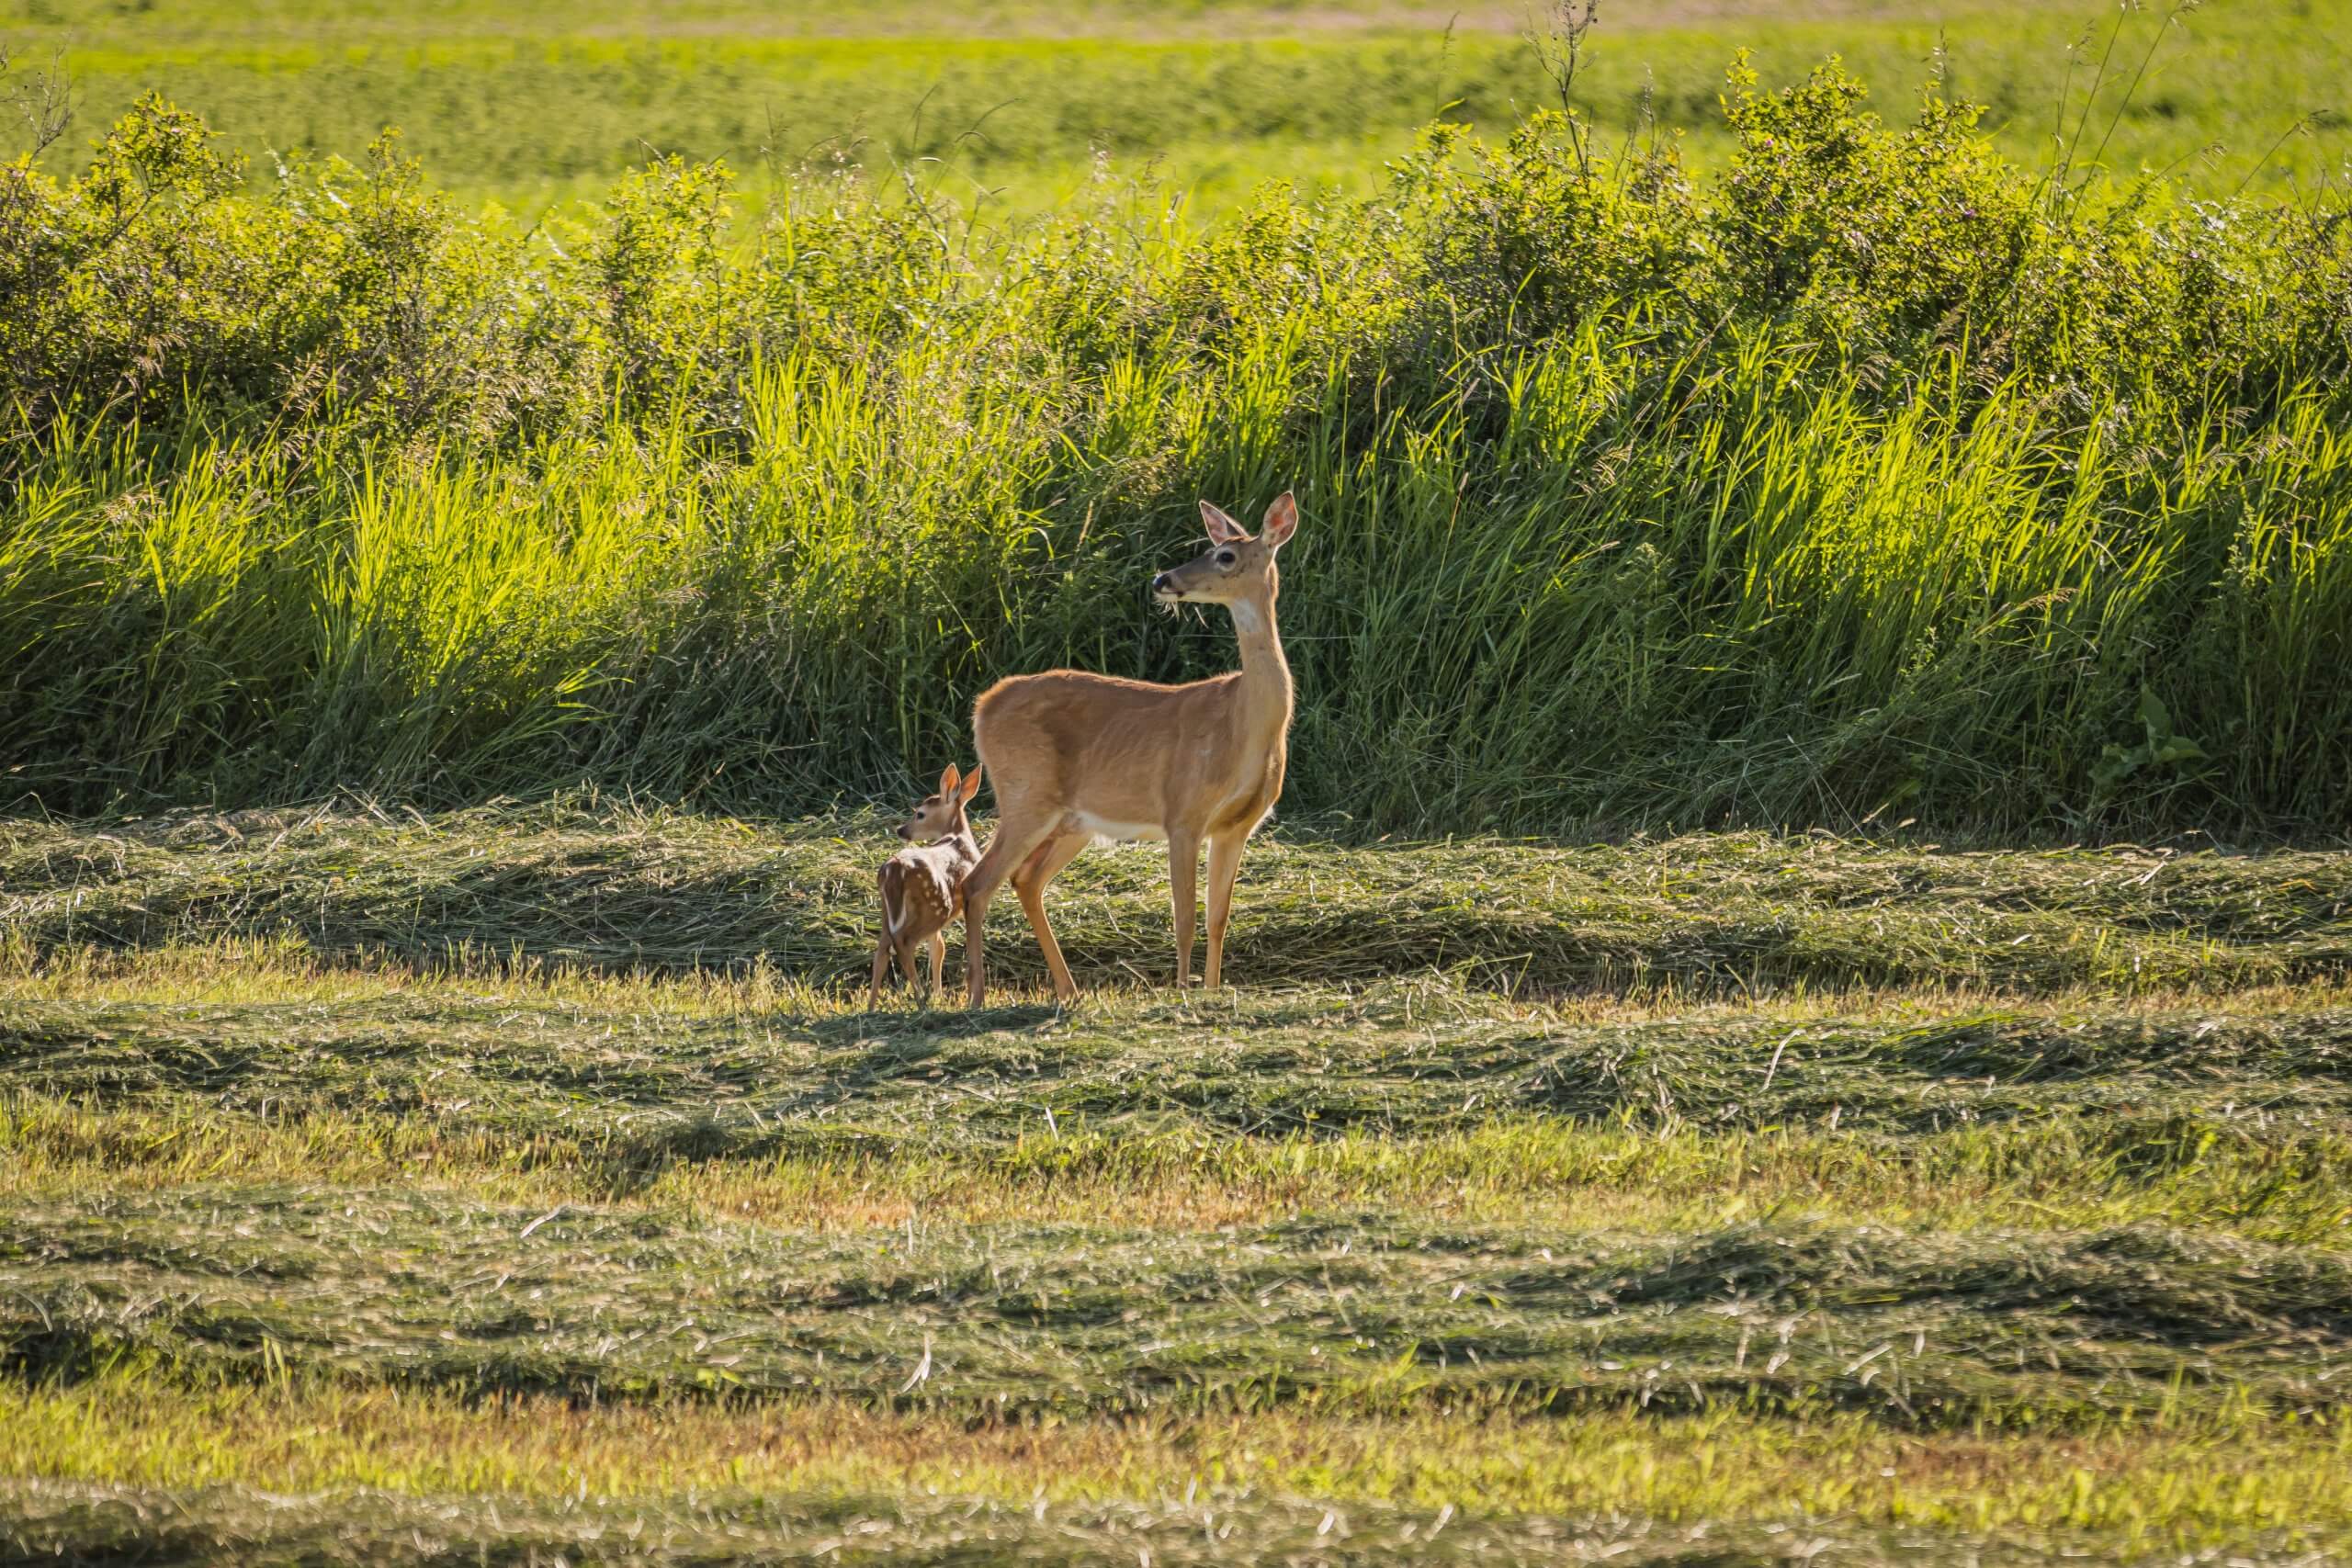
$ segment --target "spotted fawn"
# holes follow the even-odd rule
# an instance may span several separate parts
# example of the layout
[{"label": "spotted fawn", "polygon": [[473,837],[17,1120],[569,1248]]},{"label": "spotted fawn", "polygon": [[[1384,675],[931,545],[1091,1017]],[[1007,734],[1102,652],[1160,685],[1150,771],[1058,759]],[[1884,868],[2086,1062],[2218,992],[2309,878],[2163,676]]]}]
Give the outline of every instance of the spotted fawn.
[{"label": "spotted fawn", "polygon": [[[933,989],[942,984],[945,949],[943,930],[965,912],[964,884],[981,855],[965,811],[979,786],[983,771],[977,764],[967,776],[951,764],[941,776],[938,791],[915,806],[909,819],[896,830],[910,846],[898,852],[881,867],[877,880],[883,927],[873,963],[869,1010],[879,1003],[882,984],[889,974],[893,954],[905,978],[927,1006]],[[928,985],[918,981],[917,953],[927,943],[932,960]]]}]

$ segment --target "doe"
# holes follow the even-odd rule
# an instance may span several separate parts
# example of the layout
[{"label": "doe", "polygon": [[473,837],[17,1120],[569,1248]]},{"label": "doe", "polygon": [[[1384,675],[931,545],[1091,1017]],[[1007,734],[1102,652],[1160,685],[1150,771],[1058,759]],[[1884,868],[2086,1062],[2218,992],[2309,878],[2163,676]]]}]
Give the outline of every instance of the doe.
[{"label": "doe", "polygon": [[1255,538],[1206,500],[1200,503],[1212,547],[1196,559],[1154,577],[1152,593],[1161,604],[1221,604],[1229,610],[1239,648],[1239,670],[1188,684],[1167,686],[1067,669],[1002,680],[979,697],[974,714],[975,745],[995,782],[999,827],[965,886],[967,995],[973,1007],[985,1001],[984,917],[993,895],[1008,878],[1015,886],[1060,998],[1069,1000],[1077,989],[1046,919],[1042,897],[1048,884],[1090,841],[1165,838],[1169,845],[1176,948],[1175,984],[1188,983],[1194,933],[1196,874],[1204,844],[1208,853],[1206,984],[1217,987],[1234,884],[1245,842],[1272,809],[1283,787],[1295,693],[1275,626],[1276,555],[1298,525],[1295,498],[1286,491],[1271,504]]},{"label": "doe", "polygon": [[[952,763],[943,773],[937,793],[918,803],[897,834],[911,845],[894,853],[880,869],[877,881],[883,924],[873,964],[869,1010],[877,1006],[894,955],[906,981],[927,1006],[933,989],[944,984],[944,927],[966,910],[966,879],[981,856],[965,811],[981,784],[982,769],[978,764],[966,776]],[[927,942],[932,962],[928,985],[917,979],[917,952]]]}]

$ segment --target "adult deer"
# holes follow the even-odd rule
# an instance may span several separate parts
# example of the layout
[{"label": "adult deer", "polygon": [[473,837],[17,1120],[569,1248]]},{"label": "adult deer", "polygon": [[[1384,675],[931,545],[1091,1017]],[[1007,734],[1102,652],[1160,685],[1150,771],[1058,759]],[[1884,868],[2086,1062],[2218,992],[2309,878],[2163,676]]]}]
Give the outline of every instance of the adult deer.
[{"label": "adult deer", "polygon": [[1179,987],[1188,983],[1194,933],[1196,874],[1203,843],[1208,845],[1206,984],[1218,987],[1232,891],[1244,843],[1272,808],[1283,787],[1294,687],[1276,631],[1277,552],[1296,529],[1296,504],[1287,491],[1272,503],[1254,539],[1217,506],[1200,503],[1212,547],[1193,561],[1155,576],[1151,590],[1160,604],[1223,604],[1230,612],[1239,646],[1239,671],[1172,687],[1069,670],[1005,679],[981,695],[974,710],[975,744],[994,785],[999,815],[996,833],[965,885],[967,990],[973,1007],[985,998],[984,919],[991,897],[1008,878],[1013,883],[1063,1001],[1078,991],[1046,917],[1046,887],[1089,842],[1164,837],[1169,841]]}]

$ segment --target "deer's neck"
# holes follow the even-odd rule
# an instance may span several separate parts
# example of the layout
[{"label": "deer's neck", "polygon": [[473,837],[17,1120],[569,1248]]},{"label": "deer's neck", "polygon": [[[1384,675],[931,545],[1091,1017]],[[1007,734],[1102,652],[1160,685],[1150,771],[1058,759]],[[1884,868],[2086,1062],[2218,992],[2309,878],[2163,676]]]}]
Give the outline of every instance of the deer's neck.
[{"label": "deer's neck", "polygon": [[1235,601],[1229,606],[1240,653],[1239,718],[1245,735],[1261,751],[1274,752],[1283,748],[1293,708],[1293,681],[1281,644],[1275,620],[1273,594],[1262,602]]},{"label": "deer's neck", "polygon": [[967,873],[980,859],[980,850],[967,821],[959,820],[956,829],[942,841],[949,848],[961,872]]}]

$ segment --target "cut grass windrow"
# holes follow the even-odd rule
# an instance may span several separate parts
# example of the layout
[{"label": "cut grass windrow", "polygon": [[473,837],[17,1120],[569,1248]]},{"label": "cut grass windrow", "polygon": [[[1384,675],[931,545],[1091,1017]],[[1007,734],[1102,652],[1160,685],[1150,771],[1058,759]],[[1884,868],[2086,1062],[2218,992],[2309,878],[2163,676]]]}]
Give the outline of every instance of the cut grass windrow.
[{"label": "cut grass windrow", "polygon": [[1804,1417],[1839,1410],[1924,1432],[2089,1428],[2238,1409],[2338,1421],[2352,1387],[2352,1255],[2148,1227],[2078,1235],[1912,1232],[1764,1223],[1663,1238],[1485,1230],[1366,1218],[1199,1233],[910,1224],[902,1234],[805,1235],[638,1210],[505,1210],[416,1192],[235,1189],[10,1208],[0,1243],[0,1360],[21,1376],[76,1377],[141,1367],[193,1381],[301,1377],[482,1395],[821,1397],[972,1417],[1071,1417],[1295,1408],[1333,1415],[1425,1410],[1742,1412]]},{"label": "cut grass windrow", "polygon": [[1008,1145],[924,1151],[877,1139],[749,1159],[678,1134],[600,1140],[441,1132],[413,1118],[324,1114],[288,1123],[221,1117],[201,1105],[116,1112],[45,1100],[0,1099],[0,1201],[160,1190],[223,1180],[349,1185],[421,1183],[489,1201],[538,1205],[630,1201],[806,1229],[838,1230],[940,1220],[966,1223],[1086,1223],[1111,1212],[1133,1225],[1197,1231],[1307,1213],[1371,1209],[1473,1224],[1538,1223],[1567,1228],[1687,1229],[1769,1214],[1965,1229],[2069,1229],[2147,1224],[2202,1227],[2254,1240],[2340,1246],[2352,1239],[2352,1147],[2342,1135],[2269,1136],[2160,1116],[1880,1139],[1822,1132],[1651,1132],[1503,1121],[1473,1132],[1403,1139],[1355,1134],[1257,1138],[1051,1130]]},{"label": "cut grass windrow", "polygon": [[1182,1420],[973,1421],[867,1409],[836,1401],[578,1404],[542,1396],[469,1401],[428,1392],[220,1384],[192,1389],[139,1376],[109,1376],[70,1386],[0,1382],[0,1422],[14,1435],[20,1475],[51,1484],[0,1496],[0,1518],[111,1496],[126,1507],[204,1497],[199,1512],[250,1488],[277,1496],[364,1489],[379,1503],[413,1495],[539,1508],[681,1498],[953,1497],[978,1506],[1045,1506],[1063,1524],[1100,1506],[1127,1503],[1248,1521],[1311,1495],[1359,1529],[1395,1510],[1431,1519],[1446,1508],[1542,1519],[1607,1520],[1626,1547],[1689,1527],[1792,1527],[1843,1547],[1910,1527],[1947,1532],[1946,1544],[2011,1544],[2048,1532],[2094,1532],[2108,1549],[2192,1551],[2218,1540],[2343,1541],[2352,1513],[2340,1476],[2352,1457],[2352,1427],[2238,1418],[1992,1440],[1971,1434],[1895,1433],[1865,1417],[1832,1416],[1801,1426],[1725,1411],[1674,1418],[1636,1412],[1560,1420],[1426,1413],[1328,1422],[1292,1409]]},{"label": "cut grass windrow", "polygon": [[646,1012],[444,987],[370,1000],[219,1004],[11,998],[0,984],[0,1089],[116,1107],[200,1101],[214,1111],[281,1121],[326,1111],[425,1116],[441,1131],[562,1135],[708,1158],[838,1146],[999,1147],[1048,1133],[1423,1136],[1531,1115],[1662,1133],[1692,1124],[1721,1132],[1815,1128],[1906,1135],[2107,1113],[2156,1115],[2279,1135],[2352,1131],[2352,1005],[2234,1005],[2225,1000],[1995,1005],[1960,1010],[1732,1012],[1587,1021],[1559,1010],[1503,1004],[1447,986],[1238,994],[1207,998],[1114,995],[1063,1013],[1039,1008],[868,1013],[849,1006],[712,1014]]},{"label": "cut grass windrow", "polygon": [[1113,1209],[1135,1223],[1194,1229],[1317,1211],[1398,1207],[1459,1219],[1679,1230],[1773,1211],[1967,1228],[2163,1223],[2331,1246],[2352,1236],[2352,1011],[2335,992],[1993,1003],[1951,1013],[1947,997],[1838,998],[1663,1012],[1641,1004],[1521,1004],[1440,981],[1205,998],[1111,994],[1072,1011],[867,1012],[760,985],[551,977],[489,981],[284,973],[264,987],[219,981],[221,956],[183,953],[0,982],[0,1198],[74,1195],[219,1180],[442,1185],[503,1202],[643,1201],[826,1230],[924,1216],[972,1221],[1086,1219]]},{"label": "cut grass windrow", "polygon": [[[1011,1562],[1108,1568],[1150,1563],[1348,1565],[1383,1563],[1586,1564],[1603,1560],[1624,1568],[1762,1568],[1768,1564],[1951,1564],[1954,1568],[1999,1568],[2050,1560],[2049,1531],[2013,1543],[1921,1530],[1857,1531],[1808,1520],[1763,1526],[1662,1528],[1626,1518],[1505,1519],[1263,1499],[1235,1506],[1121,1505],[1062,1509],[923,1496],[673,1499],[628,1506],[471,1499],[413,1500],[368,1495],[293,1499],[227,1487],[184,1495],[133,1488],[0,1483],[0,1554],[14,1562],[235,1562],[259,1568],[320,1564],[706,1563],[745,1561],[956,1565]],[[2297,1530],[2235,1539],[2218,1563],[2301,1568],[2319,1561]],[[2094,1565],[2132,1560],[2068,1544],[2067,1561]]]},{"label": "cut grass windrow", "polygon": [[[2322,851],[2240,855],[2066,850],[1971,852],[1742,833],[1579,848],[1492,840],[1351,846],[1318,838],[1261,837],[1246,859],[1228,959],[1241,985],[1340,984],[1447,968],[1513,992],[1668,988],[1746,994],[1759,987],[2214,987],[2341,978],[2352,962],[2352,854]],[[107,827],[0,823],[0,932],[30,958],[75,943],[133,947],[258,937],[297,940],[322,956],[422,963],[504,958],[676,972],[764,963],[790,976],[836,986],[863,978],[873,953],[872,876],[888,846],[878,818],[775,824],[554,807],[391,819],[317,812],[162,818]],[[1165,975],[1170,965],[1165,855],[1149,847],[1082,856],[1054,886],[1056,927],[1080,976],[1092,983]],[[995,943],[1015,982],[1043,973],[1015,908]]]}]

